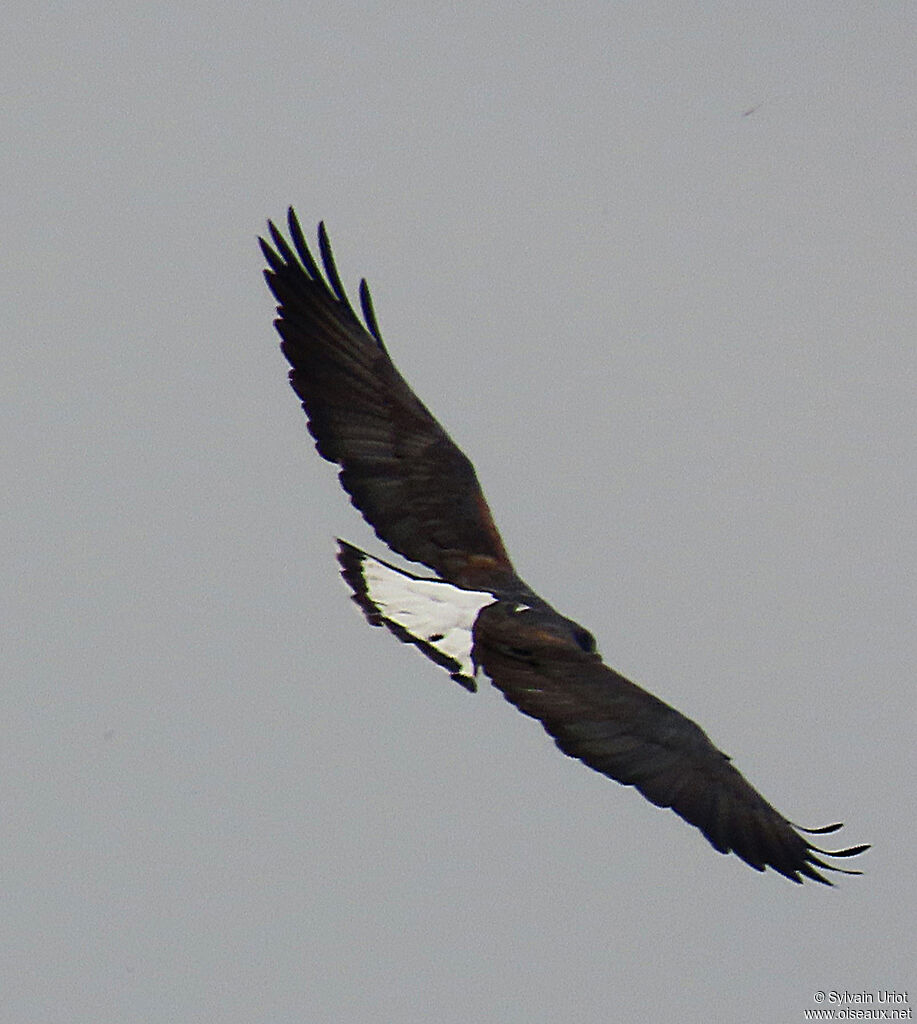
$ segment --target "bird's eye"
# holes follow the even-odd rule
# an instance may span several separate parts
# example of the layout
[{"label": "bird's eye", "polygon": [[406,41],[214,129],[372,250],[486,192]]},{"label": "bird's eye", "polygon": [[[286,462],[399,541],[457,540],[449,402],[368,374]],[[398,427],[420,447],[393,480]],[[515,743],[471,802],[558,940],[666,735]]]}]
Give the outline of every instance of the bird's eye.
[{"label": "bird's eye", "polygon": [[574,628],[574,638],[578,646],[587,653],[595,653],[596,649],[596,642],[594,636],[587,630],[581,627]]}]

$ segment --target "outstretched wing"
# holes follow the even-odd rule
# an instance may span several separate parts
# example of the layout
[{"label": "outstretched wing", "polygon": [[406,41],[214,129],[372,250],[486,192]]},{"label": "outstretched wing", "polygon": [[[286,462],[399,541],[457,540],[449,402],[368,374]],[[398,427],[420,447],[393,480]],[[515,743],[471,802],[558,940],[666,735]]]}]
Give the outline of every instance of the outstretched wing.
[{"label": "outstretched wing", "polygon": [[719,853],[733,852],[759,872],[769,866],[797,883],[806,878],[830,884],[816,868],[858,874],[826,863],[820,856],[853,857],[868,848],[864,845],[838,851],[825,851],[809,842],[802,833],[825,834],[841,828],[840,824],[814,830],[799,829],[780,814],[746,780],[694,722],[603,664],[598,655],[583,650],[532,612],[515,610],[503,601],[482,609],[475,628],[474,658],[507,699],[526,714],[538,719],[563,752],[622,784],[635,786],[652,804],[670,808],[701,831]]},{"label": "outstretched wing", "polygon": [[516,578],[470,462],[400,376],[384,347],[365,280],[359,286],[365,327],[346,298],[323,224],[319,226],[319,244],[324,276],[310,251],[292,207],[287,218],[294,251],[272,223],[268,223],[273,247],[260,240],[268,266],[265,277],[279,304],[275,325],[282,339],[281,349],[291,365],[290,383],[301,399],[319,454],[341,466],[340,481],[355,505],[385,543],[404,557],[426,565],[443,578],[464,587],[497,588]]}]

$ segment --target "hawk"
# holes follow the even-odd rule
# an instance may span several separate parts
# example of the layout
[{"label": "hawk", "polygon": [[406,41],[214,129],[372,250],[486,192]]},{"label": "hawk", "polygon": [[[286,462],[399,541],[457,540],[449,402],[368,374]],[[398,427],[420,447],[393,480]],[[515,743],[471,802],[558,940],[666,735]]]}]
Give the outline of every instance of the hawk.
[{"label": "hawk", "polygon": [[591,632],[555,610],[518,576],[501,539],[471,463],[398,372],[384,345],[366,281],[359,282],[361,319],[346,296],[323,223],[318,228],[319,267],[292,208],[288,212],[289,240],[269,221],[270,242],[259,239],[268,266],[264,276],[278,303],[277,329],[293,389],[300,398],[319,455],[340,467],[339,480],[355,506],[391,551],[434,572],[433,578],[415,575],[340,540],[338,555],[341,573],[369,624],[386,627],[401,641],[412,644],[470,692],[480,672],[521,712],[538,720],[562,752],[623,785],[633,786],[651,803],[671,810],[700,830],[717,852],[733,853],[759,872],[769,867],[796,883],[808,879],[830,885],[822,871],[860,874],[829,863],[825,858],[852,858],[869,848],[864,844],[830,852],[815,845],[810,837],[836,832],[841,824],[811,830],[796,826],[767,802],[693,721],[603,663]]}]

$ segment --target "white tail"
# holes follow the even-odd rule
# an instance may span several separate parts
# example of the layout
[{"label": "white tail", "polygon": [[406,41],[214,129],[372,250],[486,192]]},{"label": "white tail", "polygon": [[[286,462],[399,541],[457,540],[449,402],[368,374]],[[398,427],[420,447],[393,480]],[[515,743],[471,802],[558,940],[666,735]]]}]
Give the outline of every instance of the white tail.
[{"label": "white tail", "polygon": [[472,657],[473,628],[480,610],[496,601],[492,593],[464,590],[442,580],[420,578],[373,557],[340,540],[339,558],[344,578],[353,591],[353,597],[371,624],[387,626],[400,640],[417,646],[426,656],[449,672],[454,679],[473,691],[475,668]]}]

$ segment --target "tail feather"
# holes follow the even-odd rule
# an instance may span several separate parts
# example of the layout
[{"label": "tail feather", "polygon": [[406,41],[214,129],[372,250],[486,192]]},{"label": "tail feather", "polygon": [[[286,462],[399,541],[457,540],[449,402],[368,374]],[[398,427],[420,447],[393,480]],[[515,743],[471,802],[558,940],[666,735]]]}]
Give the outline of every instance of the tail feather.
[{"label": "tail feather", "polygon": [[435,663],[449,672],[451,678],[470,691],[475,692],[475,666],[472,658],[473,628],[479,612],[497,599],[490,593],[463,589],[441,580],[420,578],[376,558],[340,539],[338,557],[342,576],[352,590],[352,597],[372,626],[385,626],[401,641],[415,646]]}]

